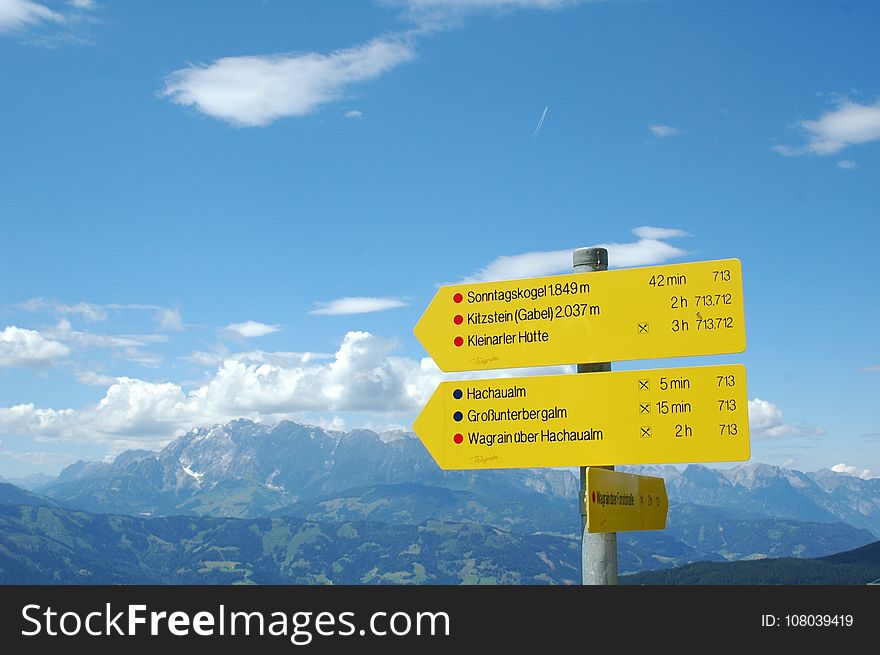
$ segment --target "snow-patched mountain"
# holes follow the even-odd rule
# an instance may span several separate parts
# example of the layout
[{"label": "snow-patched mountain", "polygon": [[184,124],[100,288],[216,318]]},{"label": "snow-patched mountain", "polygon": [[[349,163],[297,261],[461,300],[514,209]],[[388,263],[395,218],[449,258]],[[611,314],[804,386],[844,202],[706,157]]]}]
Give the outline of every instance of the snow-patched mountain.
[{"label": "snow-patched mountain", "polygon": [[439,469],[420,441],[411,433],[392,432],[379,434],[369,430],[331,431],[287,421],[271,426],[238,419],[226,424],[192,430],[157,452],[139,450],[122,452],[112,463],[79,462],[64,469],[56,480],[40,489],[42,493],[91,511],[148,515],[191,514],[243,517],[260,517],[297,502],[352,488],[378,484],[420,483],[507,497],[520,496],[574,499],[578,480],[569,471],[548,469],[479,472],[473,471],[446,472]]},{"label": "snow-patched mountain", "polygon": [[[363,428],[343,433],[287,421],[271,426],[240,420],[193,430],[156,452],[139,450],[122,453],[111,463],[79,462],[65,469],[57,479],[37,491],[90,511],[148,515],[186,514],[241,517],[257,517],[284,514],[287,508],[320,499],[325,508],[340,507],[349,491],[379,485],[417,484],[470,492],[470,505],[493,509],[511,515],[516,502],[536,513],[570,512],[576,504],[577,478],[574,469],[521,469],[486,471],[442,471],[413,433],[397,431],[380,434]],[[665,477],[670,502],[735,511],[740,518],[771,518],[822,523],[843,522],[880,536],[880,479],[866,480],[828,470],[808,473],[757,463],[749,463],[726,469],[709,468],[704,465],[619,467],[624,470]],[[407,491],[408,503],[419,500]]]},{"label": "snow-patched mountain", "polygon": [[700,465],[690,465],[682,470],[672,466],[640,467],[624,467],[620,469],[665,477],[670,502],[734,509],[742,514],[827,523],[839,521],[870,530],[876,536],[880,536],[880,479],[863,479],[826,469],[807,473],[760,463],[750,463],[727,469],[713,469]]}]

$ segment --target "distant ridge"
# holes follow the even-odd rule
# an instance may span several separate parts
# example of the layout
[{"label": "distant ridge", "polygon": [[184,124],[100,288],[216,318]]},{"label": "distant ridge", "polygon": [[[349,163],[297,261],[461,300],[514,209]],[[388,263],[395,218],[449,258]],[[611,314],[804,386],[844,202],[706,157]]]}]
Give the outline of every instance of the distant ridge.
[{"label": "distant ridge", "polygon": [[658,571],[651,571],[622,576],[619,583],[631,585],[723,585],[727,584],[748,585],[764,584],[775,585],[861,585],[873,583],[880,580],[880,541],[850,551],[815,559],[786,558],[731,562],[700,562],[677,568]]}]

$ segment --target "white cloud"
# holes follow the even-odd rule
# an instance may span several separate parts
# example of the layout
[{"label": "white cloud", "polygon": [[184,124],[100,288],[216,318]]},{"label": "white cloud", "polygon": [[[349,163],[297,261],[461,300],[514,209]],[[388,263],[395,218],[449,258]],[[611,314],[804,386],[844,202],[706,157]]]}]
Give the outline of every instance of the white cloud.
[{"label": "white cloud", "polygon": [[69,4],[78,9],[89,10],[95,9],[97,5],[95,0],[69,0]]},{"label": "white cloud", "polygon": [[234,335],[245,338],[252,338],[264,336],[277,332],[282,328],[277,324],[267,324],[251,320],[240,323],[231,323],[221,330],[228,335]]},{"label": "white cloud", "polygon": [[748,401],[749,422],[751,435],[756,438],[770,438],[812,436],[821,436],[826,433],[820,428],[792,425],[784,421],[782,411],[774,403],[758,398]]},{"label": "white cloud", "polygon": [[27,311],[35,312],[43,310],[49,310],[53,311],[57,314],[65,316],[78,315],[90,322],[104,322],[107,318],[107,313],[104,307],[91,303],[81,302],[74,305],[70,305],[43,298],[32,298],[20,305],[21,308]]},{"label": "white cloud", "polygon": [[180,385],[172,382],[156,383],[125,377],[114,378],[100,402],[78,409],[44,409],[28,404],[0,408],[0,433],[31,436],[40,439],[134,445],[160,445],[195,425],[208,425],[238,417],[292,418],[303,412],[375,412],[381,414],[416,411],[427,399],[444,376],[430,359],[417,360],[392,355],[395,341],[382,339],[365,332],[349,332],[345,337],[336,353],[330,356],[301,353],[248,353],[225,359],[209,381],[187,393]]},{"label": "white cloud", "polygon": [[64,21],[64,16],[39,3],[28,0],[0,0],[0,33],[15,31],[45,22],[59,23]]},{"label": "white cloud", "polygon": [[268,352],[260,350],[253,350],[245,352],[233,353],[222,347],[218,347],[216,352],[197,351],[182,359],[206,367],[217,367],[227,360],[248,363],[267,363],[284,367],[303,365],[320,360],[333,359],[333,354],[310,352]]},{"label": "white cloud", "polygon": [[15,326],[7,326],[0,334],[0,367],[40,367],[52,364],[55,360],[67,357],[70,352],[68,347],[58,341],[45,337],[36,331]]},{"label": "white cloud", "polygon": [[852,160],[844,159],[846,160],[841,160],[836,163],[836,166],[841,169],[850,170],[858,168],[858,163]]},{"label": "white cloud", "polygon": [[99,306],[87,303],[79,303],[73,306],[63,305],[56,306],[56,310],[61,314],[68,315],[80,315],[89,322],[99,322],[107,320],[107,313]]},{"label": "white cloud", "polygon": [[681,130],[670,126],[656,124],[654,125],[650,125],[648,128],[656,137],[661,138],[673,136],[681,134]]},{"label": "white cloud", "polygon": [[344,113],[345,118],[357,119],[361,119],[364,115],[362,111],[356,110],[349,110]]},{"label": "white cloud", "polygon": [[161,94],[177,104],[192,107],[205,114],[238,126],[265,126],[280,118],[310,114],[324,104],[345,97],[351,85],[378,77],[415,56],[411,46],[399,39],[377,38],[361,46],[336,51],[328,55],[317,53],[228,57],[219,59],[208,65],[193,65],[169,74]]},{"label": "white cloud", "polygon": [[183,359],[197,365],[206,367],[219,365],[223,358],[217,353],[201,351],[195,351],[189,356]]},{"label": "white cloud", "polygon": [[159,328],[168,331],[182,331],[184,327],[180,309],[150,304],[127,304],[111,303],[102,305],[84,302],[71,305],[43,298],[32,298],[18,306],[26,311],[37,312],[44,310],[49,310],[60,316],[79,316],[89,322],[105,322],[108,318],[108,310],[121,311],[150,311],[155,313],[154,318]]},{"label": "white cloud", "polygon": [[159,329],[171,331],[180,331],[184,329],[181,312],[179,308],[166,308],[162,307],[157,309],[156,316],[156,321]]},{"label": "white cloud", "polygon": [[683,230],[672,228],[664,228],[649,226],[641,226],[633,229],[633,234],[638,237],[646,239],[651,239],[660,240],[681,237],[688,237],[693,236]]},{"label": "white cloud", "polygon": [[61,319],[55,327],[46,331],[46,335],[53,339],[76,346],[78,348],[105,348],[132,349],[142,347],[151,344],[167,342],[168,336],[156,334],[110,335],[74,330],[68,319]]},{"label": "white cloud", "polygon": [[31,472],[48,473],[52,475],[57,475],[61,469],[83,458],[82,454],[39,451],[20,451],[0,450],[0,459],[7,467],[11,462],[15,463],[15,475],[17,476]]},{"label": "white cloud", "polygon": [[880,372],[880,365],[871,365],[865,367],[860,370],[863,372]]},{"label": "white cloud", "polygon": [[516,255],[503,255],[498,257],[483,268],[461,280],[465,283],[514,279],[524,277],[534,277],[553,274],[572,270],[572,249],[565,250],[528,252]]},{"label": "white cloud", "polygon": [[832,471],[845,474],[867,480],[873,477],[870,469],[863,469],[843,463],[839,463],[831,467]]},{"label": "white cloud", "polygon": [[406,306],[408,304],[399,299],[375,297],[346,297],[326,302],[315,303],[320,306],[308,313],[318,315],[343,315],[369,313],[377,312]]},{"label": "white cloud", "polygon": [[147,353],[137,348],[130,347],[123,349],[121,354],[122,358],[128,361],[136,363],[149,368],[156,368],[162,363],[162,356],[157,354]]},{"label": "white cloud", "polygon": [[587,0],[380,0],[385,4],[403,8],[406,17],[417,25],[418,33],[428,33],[433,31],[447,29],[460,25],[463,20],[471,15],[482,12],[500,12],[531,9],[540,10],[555,10],[580,4]]},{"label": "white cloud", "polygon": [[657,239],[642,239],[632,243],[614,243],[598,244],[608,250],[609,266],[613,268],[643,266],[659,264],[686,254],[686,251]]},{"label": "white cloud", "polygon": [[115,377],[91,371],[77,371],[75,374],[76,379],[83,384],[91,386],[108,386],[112,384],[116,381]]},{"label": "white cloud", "polygon": [[[396,342],[364,332],[347,332],[335,354],[268,352],[255,351],[224,356],[211,377],[190,390],[175,382],[153,382],[127,377],[113,378],[99,402],[79,408],[38,408],[32,403],[0,408],[0,434],[31,437],[40,440],[103,444],[112,453],[128,448],[159,447],[195,426],[205,426],[242,417],[265,422],[307,417],[310,422],[342,424],[347,413],[358,413],[357,423],[384,427],[406,423],[427,401],[441,381],[448,378],[429,357],[418,359],[395,356]],[[573,367],[543,367],[502,371],[459,373],[453,379],[494,378],[505,376],[542,375],[573,372]],[[83,381],[99,381],[100,374],[82,373]]]},{"label": "white cloud", "polygon": [[814,154],[822,156],[836,153],[850,146],[880,140],[880,100],[872,105],[863,105],[847,100],[840,103],[837,109],[825,113],[818,120],[805,120],[798,123],[808,138],[808,143],[800,147],[793,147],[785,145],[776,145],[773,150],[785,156],[796,156],[808,154]]},{"label": "white cloud", "polygon": [[539,119],[534,132],[533,139],[537,137],[541,130],[545,121],[549,111],[549,106],[545,106],[545,107]]},{"label": "white cloud", "polygon": [[783,423],[781,410],[774,403],[757,398],[748,401],[750,431],[756,436],[763,434],[770,437],[779,436],[783,436],[791,432],[791,427]]},{"label": "white cloud", "polygon": [[443,8],[460,8],[469,10],[476,9],[509,8],[525,8],[554,9],[578,4],[584,0],[401,0],[405,4],[414,9]]},{"label": "white cloud", "polygon": [[579,4],[585,0],[385,0],[387,4],[401,5],[407,8],[413,17],[449,18],[466,14],[489,10],[532,9],[552,10]]},{"label": "white cloud", "polygon": [[390,356],[395,343],[364,332],[349,332],[332,360],[292,366],[263,363],[248,364],[232,359],[226,359],[209,383],[192,393],[209,414],[248,415],[254,413],[269,413],[307,411],[327,412],[348,411],[369,411],[388,412],[414,410],[426,391],[418,374],[419,364],[414,360]]},{"label": "white cloud", "polygon": [[287,367],[303,365],[315,362],[321,360],[329,360],[334,358],[335,354],[331,353],[305,352],[286,352],[282,351],[268,352],[260,350],[249,351],[231,354],[224,356],[223,360],[229,359],[239,362],[263,364],[261,363],[267,363],[283,367]]},{"label": "white cloud", "polygon": [[[552,251],[542,251],[500,256],[478,271],[462,280],[465,283],[503,280],[559,274],[572,272],[572,249]],[[632,231],[637,235],[642,237],[638,241],[629,243],[605,243],[596,245],[608,249],[609,265],[613,268],[641,266],[658,264],[686,254],[686,251],[666,243],[660,239],[688,235],[677,229],[643,226]],[[650,238],[644,235],[657,235]]]},{"label": "white cloud", "polygon": [[137,437],[144,443],[156,444],[166,441],[181,427],[187,424],[191,412],[185,396],[179,386],[170,383],[158,384],[123,377],[116,380],[98,403],[79,410],[71,409],[37,409],[32,403],[0,408],[0,429],[7,434],[32,436],[38,439],[82,443],[96,442],[105,443],[121,437]]}]

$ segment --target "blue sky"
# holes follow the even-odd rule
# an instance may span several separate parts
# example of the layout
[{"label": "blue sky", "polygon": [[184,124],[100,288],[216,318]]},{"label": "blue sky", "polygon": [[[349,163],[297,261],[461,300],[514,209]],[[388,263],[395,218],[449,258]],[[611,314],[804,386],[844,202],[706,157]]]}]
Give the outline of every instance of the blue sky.
[{"label": "blue sky", "polygon": [[808,470],[833,467],[863,476],[880,476],[880,354],[877,262],[880,152],[880,8],[874,3],[739,3],[530,0],[222,1],[0,0],[0,454],[0,476],[52,473],[80,458],[105,458],[130,447],[157,448],[192,427],[244,416],[268,422],[289,418],[336,428],[407,428],[429,395],[443,376],[411,332],[440,283],[567,272],[572,248],[606,243],[613,268],[736,257],[743,263],[748,349],[740,355],[620,363],[618,369],[742,362],[748,370],[753,460]]}]

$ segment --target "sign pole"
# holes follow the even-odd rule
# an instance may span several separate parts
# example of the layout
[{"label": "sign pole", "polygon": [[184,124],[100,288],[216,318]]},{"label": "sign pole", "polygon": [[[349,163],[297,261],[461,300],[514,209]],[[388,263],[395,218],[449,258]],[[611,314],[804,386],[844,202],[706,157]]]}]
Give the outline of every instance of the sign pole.
[{"label": "sign pole", "polygon": [[[579,497],[581,512],[582,544],[582,585],[610,585],[618,583],[617,534],[613,532],[605,533],[589,533],[587,529],[585,493],[587,488],[587,467],[581,465],[580,470]],[[606,248],[589,247],[573,250],[573,268],[576,273],[603,271],[608,269],[608,253]],[[577,363],[577,373],[604,372],[611,370],[611,362]],[[613,466],[602,467],[613,471]]]}]

